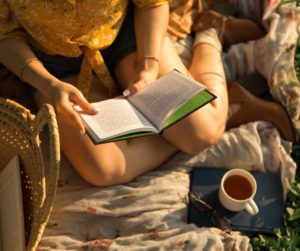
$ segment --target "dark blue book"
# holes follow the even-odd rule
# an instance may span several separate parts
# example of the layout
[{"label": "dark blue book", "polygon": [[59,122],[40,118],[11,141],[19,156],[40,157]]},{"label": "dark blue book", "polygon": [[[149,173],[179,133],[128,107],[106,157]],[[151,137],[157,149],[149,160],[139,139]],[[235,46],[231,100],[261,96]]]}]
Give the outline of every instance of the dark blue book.
[{"label": "dark blue book", "polygon": [[[207,202],[222,215],[226,217],[230,220],[233,230],[240,231],[248,235],[259,234],[273,234],[276,227],[284,233],[285,232],[284,221],[284,215],[285,207],[283,197],[282,186],[279,174],[274,174],[258,172],[251,172],[255,177],[257,184],[257,191],[254,199],[257,204],[259,209],[259,213],[255,215],[250,215],[244,210],[240,212],[232,212],[224,208],[219,201],[218,196],[218,191],[222,176],[229,169],[221,168],[216,168],[194,167],[191,173],[190,185],[190,189],[194,191],[199,191]],[[210,227],[214,226],[207,214],[196,209],[192,203],[189,203],[188,210],[188,223],[193,223],[200,227]]]}]

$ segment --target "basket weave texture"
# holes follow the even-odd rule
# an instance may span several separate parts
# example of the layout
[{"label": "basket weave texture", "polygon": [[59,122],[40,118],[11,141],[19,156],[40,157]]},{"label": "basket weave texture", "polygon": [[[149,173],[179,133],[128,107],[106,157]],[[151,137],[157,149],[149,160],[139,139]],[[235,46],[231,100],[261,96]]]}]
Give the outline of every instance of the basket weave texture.
[{"label": "basket weave texture", "polygon": [[[47,222],[52,206],[55,194],[59,171],[60,155],[60,150],[58,129],[54,110],[52,106],[48,104],[43,105],[35,116],[27,109],[18,103],[8,99],[0,98],[0,170],[5,167],[14,156],[18,155],[20,160],[22,187],[24,212],[25,230],[26,250],[35,250],[41,237]],[[43,128],[48,129],[48,144],[49,154],[43,153],[40,137]],[[44,161],[47,159],[48,169],[46,170]]]}]

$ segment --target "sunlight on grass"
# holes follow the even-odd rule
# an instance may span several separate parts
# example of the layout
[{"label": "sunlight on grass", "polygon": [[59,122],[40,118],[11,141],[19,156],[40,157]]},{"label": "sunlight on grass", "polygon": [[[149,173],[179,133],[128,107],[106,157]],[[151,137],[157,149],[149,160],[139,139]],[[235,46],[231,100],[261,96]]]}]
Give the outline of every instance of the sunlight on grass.
[{"label": "sunlight on grass", "polygon": [[[287,197],[286,206],[285,219],[286,229],[286,233],[281,233],[278,229],[274,230],[274,236],[267,236],[261,235],[252,237],[251,242],[254,250],[263,251],[267,250],[294,251],[300,251],[300,172],[297,167],[297,173],[295,182],[289,183],[289,192]],[[300,41],[299,39],[295,55],[295,67],[297,75],[300,80]],[[296,161],[298,168],[300,164],[300,145],[299,143],[293,146],[292,158]],[[290,1],[282,1],[282,3],[292,2]],[[299,4],[300,0],[296,2]]]}]

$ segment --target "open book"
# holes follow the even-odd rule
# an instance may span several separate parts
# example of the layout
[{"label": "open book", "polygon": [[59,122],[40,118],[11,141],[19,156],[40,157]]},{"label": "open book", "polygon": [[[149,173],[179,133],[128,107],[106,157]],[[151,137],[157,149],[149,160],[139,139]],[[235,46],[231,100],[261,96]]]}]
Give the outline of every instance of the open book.
[{"label": "open book", "polygon": [[87,133],[95,144],[103,143],[154,134],[160,134],[163,130],[209,102],[216,98],[213,94],[208,91],[205,86],[187,77],[175,70],[153,82],[148,86],[136,94],[125,97],[121,96],[111,99],[99,102],[93,103],[93,105],[99,112],[95,115],[90,115],[80,112],[86,127]]},{"label": "open book", "polygon": [[25,234],[24,225],[23,206],[21,184],[19,164],[18,156],[15,156],[9,163],[5,168],[0,171],[0,251],[16,250],[21,251],[25,250]]}]

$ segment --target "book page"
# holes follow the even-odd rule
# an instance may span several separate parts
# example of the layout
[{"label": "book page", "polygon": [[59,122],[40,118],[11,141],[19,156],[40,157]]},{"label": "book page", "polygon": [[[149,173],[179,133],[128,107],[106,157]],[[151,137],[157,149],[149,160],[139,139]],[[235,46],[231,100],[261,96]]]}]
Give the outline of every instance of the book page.
[{"label": "book page", "polygon": [[10,162],[0,173],[0,216],[1,250],[5,251],[8,250],[25,250],[25,240],[23,208],[20,173],[18,158],[16,155]]},{"label": "book page", "polygon": [[87,126],[87,128],[93,132],[93,136],[97,137],[98,141],[112,137],[118,136],[124,133],[128,133],[143,130],[153,131],[157,132],[157,130],[134,106],[128,102],[126,98],[122,97],[115,98],[99,102],[93,103],[93,106],[98,110],[98,114],[94,115],[90,115],[81,113],[82,118]]},{"label": "book page", "polygon": [[175,70],[160,78],[155,81],[148,86],[137,93],[128,97],[131,103],[133,103],[139,110],[143,112],[151,122],[161,129],[161,126],[166,118],[175,111],[178,107],[184,103],[189,99],[206,88],[205,86],[189,78],[188,78]]}]

